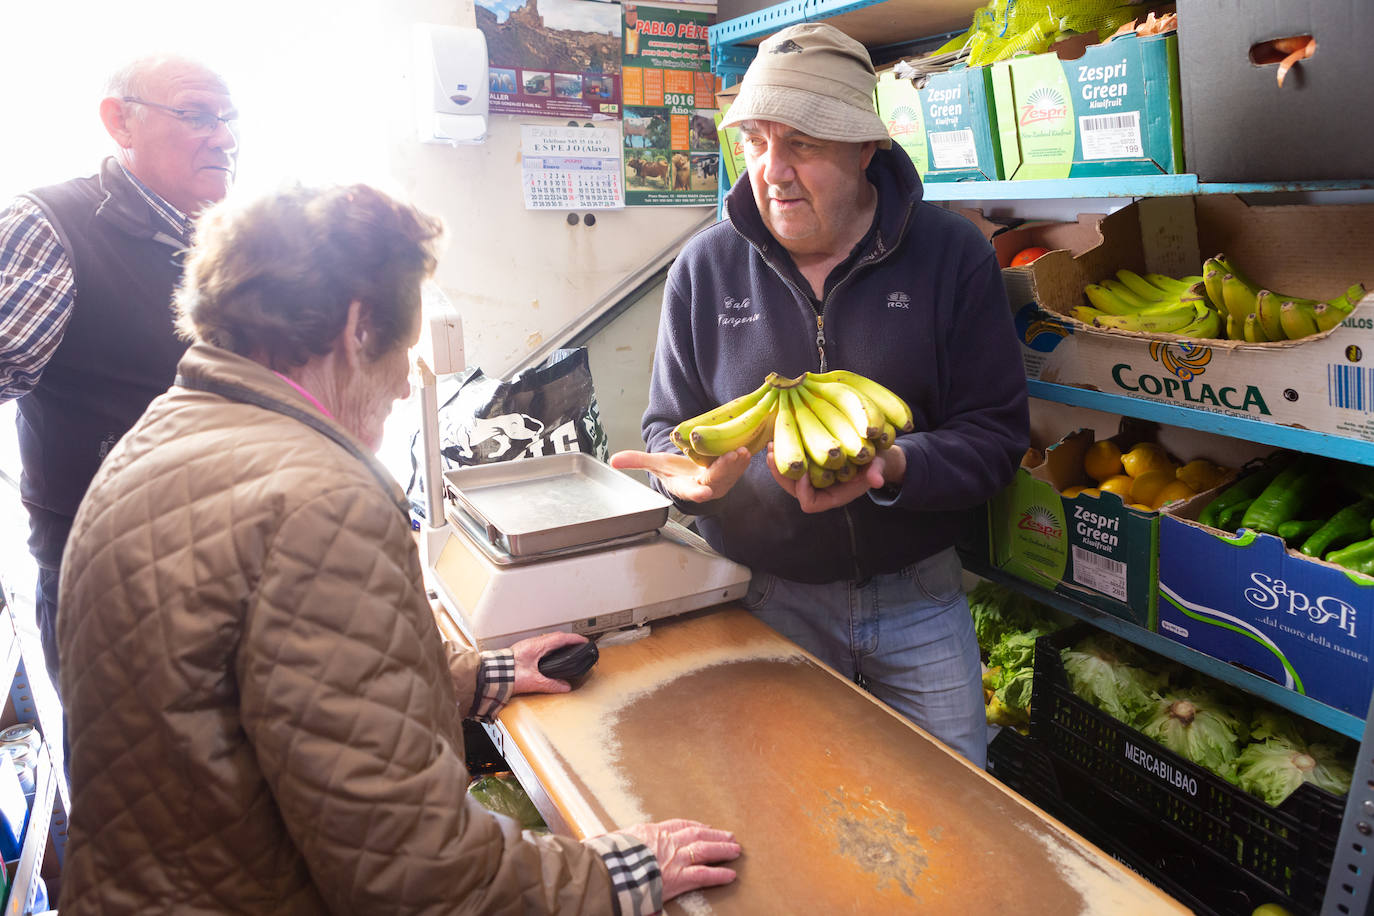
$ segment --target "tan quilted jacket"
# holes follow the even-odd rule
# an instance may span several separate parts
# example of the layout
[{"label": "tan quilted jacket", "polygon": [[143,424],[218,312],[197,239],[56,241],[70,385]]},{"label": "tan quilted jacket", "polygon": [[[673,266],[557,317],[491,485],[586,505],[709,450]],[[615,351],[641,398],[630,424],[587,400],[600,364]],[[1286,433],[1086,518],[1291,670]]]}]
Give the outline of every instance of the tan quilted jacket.
[{"label": "tan quilted jacket", "polygon": [[62,695],[70,729],[73,808],[61,893],[62,915],[134,913],[611,913],[610,873],[593,847],[565,838],[523,836],[513,821],[490,816],[467,797],[460,714],[472,704],[479,656],[445,646],[432,620],[401,490],[363,447],[264,367],[225,351],[197,344],[178,368],[188,385],[163,394],[105,461],[78,513],[63,565],[59,629]]}]

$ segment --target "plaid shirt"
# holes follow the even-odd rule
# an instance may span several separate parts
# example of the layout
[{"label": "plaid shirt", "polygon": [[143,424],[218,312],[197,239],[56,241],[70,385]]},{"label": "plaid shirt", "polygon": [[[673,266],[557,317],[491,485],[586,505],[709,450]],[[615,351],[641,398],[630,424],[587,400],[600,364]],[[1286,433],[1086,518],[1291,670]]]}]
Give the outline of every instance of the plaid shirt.
[{"label": "plaid shirt", "polygon": [[[649,916],[662,910],[662,876],[655,857],[649,849],[629,834],[612,833],[586,839],[585,844],[600,855],[610,874],[614,904],[618,916]],[[482,661],[478,671],[476,698],[471,716],[490,722],[510,698],[513,691],[515,664],[512,649],[481,651]]]},{"label": "plaid shirt", "polygon": [[[77,294],[72,267],[56,231],[42,209],[30,198],[18,197],[0,212],[0,403],[21,396],[33,388],[59,344]],[[165,222],[173,238],[189,245],[191,221],[125,170],[126,176],[155,213]]]}]

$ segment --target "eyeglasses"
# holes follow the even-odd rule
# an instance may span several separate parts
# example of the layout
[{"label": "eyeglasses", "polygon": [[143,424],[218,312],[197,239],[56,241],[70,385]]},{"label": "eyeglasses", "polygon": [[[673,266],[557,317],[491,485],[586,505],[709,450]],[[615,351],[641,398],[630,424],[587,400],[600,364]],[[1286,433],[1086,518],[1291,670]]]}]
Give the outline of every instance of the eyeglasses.
[{"label": "eyeglasses", "polygon": [[238,130],[238,115],[219,116],[203,110],[175,108],[171,106],[146,101],[136,97],[122,97],[122,101],[129,102],[154,108],[167,112],[189,127],[196,135],[207,136],[215,131],[219,123],[223,122],[230,131],[237,134]]}]

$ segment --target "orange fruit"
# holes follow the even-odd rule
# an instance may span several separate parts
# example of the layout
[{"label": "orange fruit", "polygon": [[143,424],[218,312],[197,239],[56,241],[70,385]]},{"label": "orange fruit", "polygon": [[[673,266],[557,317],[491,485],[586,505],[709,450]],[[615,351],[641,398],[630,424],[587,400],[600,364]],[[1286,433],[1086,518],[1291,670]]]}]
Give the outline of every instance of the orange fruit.
[{"label": "orange fruit", "polygon": [[1048,252],[1049,249],[1038,246],[1030,246],[1019,251],[1011,260],[1009,266],[1012,267],[1022,267],[1027,266]]},{"label": "orange fruit", "polygon": [[1084,455],[1084,471],[1093,480],[1101,482],[1111,477],[1124,473],[1121,451],[1116,444],[1109,440],[1100,440],[1093,443]]},{"label": "orange fruit", "polygon": [[1119,496],[1125,501],[1132,495],[1134,482],[1132,478],[1124,474],[1119,474],[1101,481],[1099,487],[1100,491],[1114,493]]},{"label": "orange fruit", "polygon": [[1133,485],[1130,492],[1131,501],[1153,507],[1158,505],[1157,498],[1160,492],[1170,485],[1178,482],[1172,470],[1160,469],[1153,469],[1146,472],[1133,479]]},{"label": "orange fruit", "polygon": [[1125,472],[1132,477],[1138,477],[1150,470],[1168,470],[1172,476],[1176,467],[1162,447],[1156,443],[1144,442],[1134,446],[1123,454],[1121,460]]},{"label": "orange fruit", "polygon": [[1175,480],[1162,488],[1156,496],[1153,507],[1158,508],[1172,501],[1191,498],[1197,493],[1188,484],[1181,480]]}]

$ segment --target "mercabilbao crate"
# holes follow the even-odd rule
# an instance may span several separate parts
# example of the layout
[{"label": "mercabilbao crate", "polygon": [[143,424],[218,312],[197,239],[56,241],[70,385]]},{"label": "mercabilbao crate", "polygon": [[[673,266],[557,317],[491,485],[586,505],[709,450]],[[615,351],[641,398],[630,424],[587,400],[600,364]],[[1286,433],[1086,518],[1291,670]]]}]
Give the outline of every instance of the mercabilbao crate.
[{"label": "mercabilbao crate", "polygon": [[1054,816],[1058,806],[1060,792],[1049,754],[1033,737],[1021,734],[1013,727],[1002,727],[988,746],[987,771],[1006,786]]},{"label": "mercabilbao crate", "polygon": [[1059,652],[1095,630],[1079,624],[1037,640],[1031,719],[1031,735],[1049,750],[1056,765],[1065,805],[1119,842],[1130,846],[1133,828],[1128,818],[1113,815],[1113,810],[1145,822],[1156,823],[1174,838],[1179,852],[1208,865],[1201,870],[1218,884],[1244,890],[1251,906],[1276,901],[1298,913],[1316,912],[1320,907],[1339,834],[1345,800],[1306,783],[1275,808],[1153,741],[1072,693]]},{"label": "mercabilbao crate", "polygon": [[1205,258],[1223,252],[1262,286],[1315,299],[1336,297],[1357,281],[1374,288],[1374,204],[1251,205],[1232,195],[1140,199],[1099,222],[1100,243],[1075,257],[1069,251],[1050,251],[1023,271],[1003,271],[1029,378],[1374,441],[1374,294],[1367,295],[1343,323],[1329,331],[1295,341],[1255,343],[1130,332],[1093,327],[1071,317],[1076,306],[1087,304],[1083,288],[1125,269],[1179,277],[1200,274]]}]

